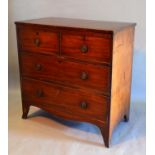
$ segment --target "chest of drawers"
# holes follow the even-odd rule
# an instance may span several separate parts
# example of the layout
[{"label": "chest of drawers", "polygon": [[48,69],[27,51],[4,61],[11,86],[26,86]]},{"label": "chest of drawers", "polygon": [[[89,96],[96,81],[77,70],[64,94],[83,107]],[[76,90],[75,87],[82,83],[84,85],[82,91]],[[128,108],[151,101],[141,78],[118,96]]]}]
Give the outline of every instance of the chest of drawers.
[{"label": "chest of drawers", "polygon": [[125,23],[107,22],[86,20],[58,18],[43,18],[45,19],[40,19],[17,22],[16,23],[18,50],[21,85],[22,102],[23,114],[22,118],[26,119],[29,111],[30,106],[36,106],[57,116],[67,119],[79,121],[89,122],[97,125],[100,129],[104,139],[105,145],[109,148],[109,143],[113,130],[119,122],[123,120],[128,121],[129,115],[132,66],[132,61],[133,43],[135,24],[131,23]]}]

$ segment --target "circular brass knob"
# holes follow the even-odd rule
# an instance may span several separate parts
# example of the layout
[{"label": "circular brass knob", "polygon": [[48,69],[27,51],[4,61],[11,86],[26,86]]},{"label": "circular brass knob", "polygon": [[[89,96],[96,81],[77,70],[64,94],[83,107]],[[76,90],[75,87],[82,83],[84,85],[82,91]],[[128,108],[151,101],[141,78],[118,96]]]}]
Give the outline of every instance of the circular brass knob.
[{"label": "circular brass knob", "polygon": [[88,51],[88,46],[86,45],[82,45],[81,48],[81,52],[83,53],[87,53]]},{"label": "circular brass knob", "polygon": [[39,71],[42,69],[42,65],[40,64],[36,64],[35,67],[36,70]]},{"label": "circular brass knob", "polygon": [[87,109],[87,102],[83,101],[80,103],[80,107],[83,109]]},{"label": "circular brass knob", "polygon": [[84,72],[82,72],[81,75],[81,79],[83,80],[87,80],[88,78],[88,73]]},{"label": "circular brass knob", "polygon": [[38,38],[37,37],[34,41],[35,46],[38,47],[40,46],[40,39]]},{"label": "circular brass knob", "polygon": [[43,91],[40,89],[36,91],[36,96],[39,97],[43,97]]}]

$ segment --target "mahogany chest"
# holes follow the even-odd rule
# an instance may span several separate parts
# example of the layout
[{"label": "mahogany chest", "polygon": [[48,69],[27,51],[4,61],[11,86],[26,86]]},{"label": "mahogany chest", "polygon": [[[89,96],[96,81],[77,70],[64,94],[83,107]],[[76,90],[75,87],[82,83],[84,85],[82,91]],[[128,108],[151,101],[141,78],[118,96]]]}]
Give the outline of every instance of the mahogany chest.
[{"label": "mahogany chest", "polygon": [[62,118],[93,123],[99,127],[104,138],[105,146],[109,147],[110,138],[111,138],[113,130],[119,122],[123,120],[128,121],[129,117],[131,83],[132,69],[132,61],[133,45],[135,24],[133,23],[105,22],[101,21],[74,19],[56,18],[42,18],[44,19],[39,19],[16,22],[18,50],[21,85],[22,103],[23,113],[22,118],[26,120],[30,106],[35,106]]}]

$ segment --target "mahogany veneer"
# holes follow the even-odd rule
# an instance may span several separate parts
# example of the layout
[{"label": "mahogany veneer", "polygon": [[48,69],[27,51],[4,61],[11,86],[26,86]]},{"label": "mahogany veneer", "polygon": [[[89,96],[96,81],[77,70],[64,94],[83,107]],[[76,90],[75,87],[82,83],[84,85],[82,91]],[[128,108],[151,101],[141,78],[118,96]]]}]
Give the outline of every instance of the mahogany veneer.
[{"label": "mahogany veneer", "polygon": [[20,72],[22,99],[23,114],[22,118],[26,119],[29,111],[30,106],[36,106],[45,110],[57,116],[67,119],[89,122],[98,126],[101,130],[106,146],[108,147],[113,130],[120,121],[124,119],[126,122],[129,118],[130,96],[132,68],[132,58],[134,34],[135,24],[129,23],[107,22],[75,19],[55,18],[44,18],[42,19],[38,19],[19,22],[16,22],[18,49]]}]

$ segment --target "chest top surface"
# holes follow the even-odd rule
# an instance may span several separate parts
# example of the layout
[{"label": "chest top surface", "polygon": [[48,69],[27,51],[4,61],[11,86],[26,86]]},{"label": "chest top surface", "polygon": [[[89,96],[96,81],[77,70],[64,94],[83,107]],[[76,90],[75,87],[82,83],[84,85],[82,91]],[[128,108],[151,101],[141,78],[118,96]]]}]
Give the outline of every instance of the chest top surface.
[{"label": "chest top surface", "polygon": [[80,19],[64,18],[48,17],[50,18],[43,18],[31,20],[17,21],[16,24],[20,23],[22,24],[26,24],[43,25],[59,27],[66,27],[87,29],[102,30],[108,31],[110,32],[114,32],[114,33],[128,27],[134,26],[137,24],[133,23],[119,22],[103,21],[89,20]]}]

